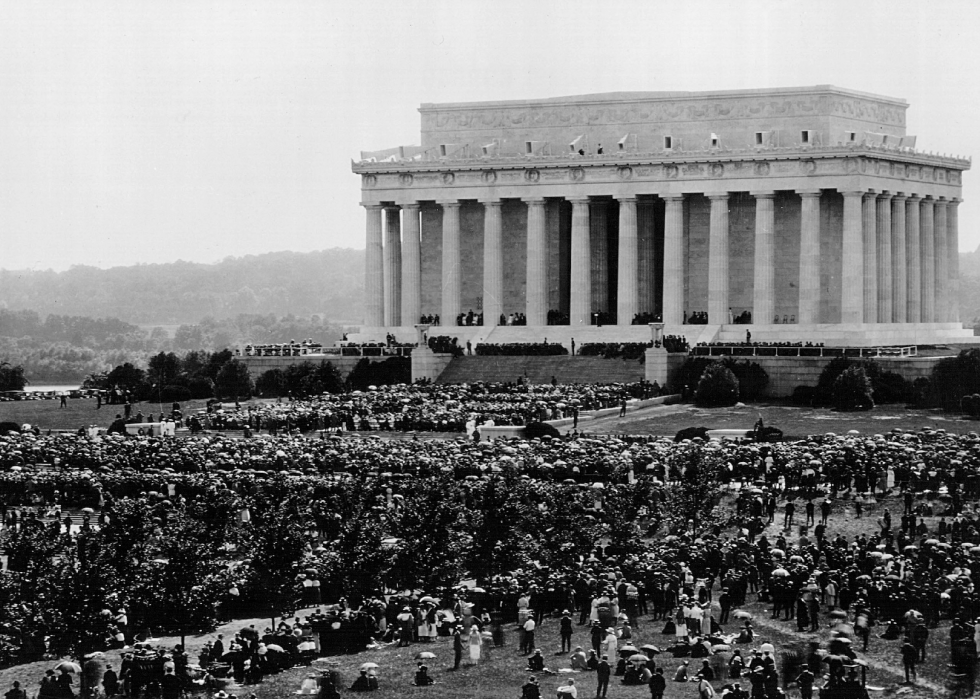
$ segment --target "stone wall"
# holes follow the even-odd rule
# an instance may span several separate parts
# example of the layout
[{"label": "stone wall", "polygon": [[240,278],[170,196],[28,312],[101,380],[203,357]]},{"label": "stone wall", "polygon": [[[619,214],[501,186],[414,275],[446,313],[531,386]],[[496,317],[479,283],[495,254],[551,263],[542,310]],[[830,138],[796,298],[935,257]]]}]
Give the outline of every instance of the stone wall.
[{"label": "stone wall", "polygon": [[571,142],[583,135],[587,138],[580,145],[591,153],[601,144],[606,152],[616,151],[618,142],[626,136],[628,147],[644,151],[663,149],[664,136],[671,135],[676,149],[697,150],[710,147],[712,133],[718,135],[721,147],[744,148],[756,146],[755,131],[768,132],[766,145],[786,147],[802,142],[801,130],[813,130],[815,145],[834,145],[846,139],[845,131],[856,131],[862,138],[865,131],[904,136],[906,103],[901,100],[827,86],[703,92],[625,92],[535,100],[421,105],[423,148],[436,149],[444,143],[451,152],[469,144],[474,155],[479,155],[479,148],[498,139],[501,153],[523,153],[526,140],[546,142],[552,154],[567,153]]}]

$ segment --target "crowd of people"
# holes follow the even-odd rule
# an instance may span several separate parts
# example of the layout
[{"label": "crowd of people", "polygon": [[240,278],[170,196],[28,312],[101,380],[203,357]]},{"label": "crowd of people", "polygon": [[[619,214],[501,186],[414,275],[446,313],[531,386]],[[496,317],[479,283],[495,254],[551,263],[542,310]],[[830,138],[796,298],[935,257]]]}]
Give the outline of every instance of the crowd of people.
[{"label": "crowd of people", "polygon": [[[575,404],[582,409],[617,403],[640,386],[406,386],[269,406],[238,418],[260,430],[272,416],[284,425],[273,438],[239,439],[215,434],[184,439],[84,435],[11,434],[0,437],[0,495],[6,524],[16,530],[54,506],[92,506],[156,491],[171,497],[200,498],[217,481],[235,489],[254,489],[285,475],[311,493],[341,472],[359,479],[386,472],[390,481],[445,472],[461,482],[521,477],[577,492],[598,483],[629,489],[638,481],[659,487],[685,481],[683,455],[696,454],[719,463],[718,488],[730,494],[729,517],[698,526],[693,522],[655,540],[627,540],[583,549],[579,564],[553,570],[530,565],[498,575],[483,587],[430,595],[369,590],[337,607],[379,643],[425,643],[427,638],[451,637],[454,648],[469,648],[471,662],[481,662],[485,649],[505,645],[504,625],[516,624],[522,650],[535,677],[548,675],[533,636],[537,626],[556,622],[562,630],[562,652],[569,652],[566,670],[595,673],[597,694],[619,673],[625,684],[646,683],[653,690],[669,679],[719,686],[730,697],[776,699],[789,684],[814,686],[815,677],[831,687],[856,687],[858,650],[885,644],[913,682],[931,630],[949,622],[951,671],[972,688],[980,628],[980,437],[976,433],[954,435],[938,429],[865,436],[827,434],[792,443],[680,443],[664,439],[573,437],[478,444],[471,440],[378,440],[359,436],[309,438],[293,432],[292,426],[320,429],[319,418],[350,403],[378,417],[415,411],[457,425],[475,416],[521,420],[559,414]],[[835,631],[821,646],[804,647],[795,665],[757,645],[759,632],[739,610],[751,603],[771,604],[772,621],[789,631]],[[253,661],[274,645],[286,649],[282,628],[250,638],[239,673],[232,662],[231,675],[248,683]],[[873,534],[846,535],[835,526],[852,518],[873,518]],[[637,644],[652,620],[663,624],[656,652]],[[567,625],[584,626],[591,654],[574,646]],[[321,632],[310,622],[312,651],[320,651]],[[291,663],[310,657],[286,653]],[[655,498],[648,503],[651,511],[661,505]],[[264,672],[260,657],[253,673]]]}]

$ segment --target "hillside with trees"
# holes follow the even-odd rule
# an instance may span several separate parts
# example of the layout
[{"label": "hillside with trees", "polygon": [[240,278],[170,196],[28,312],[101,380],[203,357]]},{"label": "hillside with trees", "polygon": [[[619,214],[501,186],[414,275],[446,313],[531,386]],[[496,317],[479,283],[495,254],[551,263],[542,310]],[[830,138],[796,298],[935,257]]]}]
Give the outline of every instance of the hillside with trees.
[{"label": "hillside with trees", "polygon": [[143,325],[169,325],[192,324],[207,316],[222,320],[240,315],[309,316],[315,314],[338,322],[359,323],[362,315],[364,251],[340,248],[306,253],[278,252],[254,256],[230,257],[214,265],[183,262],[140,265],[102,269],[86,266],[76,266],[64,272],[44,271],[0,270],[0,309],[33,311],[43,318],[51,314],[97,318],[116,318],[129,323]]}]

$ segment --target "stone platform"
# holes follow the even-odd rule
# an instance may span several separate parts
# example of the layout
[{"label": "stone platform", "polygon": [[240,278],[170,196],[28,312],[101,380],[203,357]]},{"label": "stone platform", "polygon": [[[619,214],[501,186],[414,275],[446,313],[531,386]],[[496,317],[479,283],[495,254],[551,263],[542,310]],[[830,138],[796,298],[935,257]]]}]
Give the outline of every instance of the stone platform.
[{"label": "stone platform", "polygon": [[[744,342],[748,330],[753,342],[807,342],[829,346],[861,347],[960,344],[980,341],[959,322],[891,324],[782,324],[664,325],[664,335],[684,336],[692,347],[700,342]],[[483,342],[495,344],[557,342],[570,349],[573,338],[578,348],[587,343],[618,342],[649,342],[652,336],[650,327],[646,325],[620,326],[583,326],[554,325],[550,326],[430,326],[427,332],[428,337],[441,336],[455,336],[464,349],[468,340],[474,347]],[[387,333],[393,333],[400,342],[417,341],[418,333],[414,326],[394,327],[363,327],[359,333],[351,334],[348,339],[357,342],[384,342]]]}]

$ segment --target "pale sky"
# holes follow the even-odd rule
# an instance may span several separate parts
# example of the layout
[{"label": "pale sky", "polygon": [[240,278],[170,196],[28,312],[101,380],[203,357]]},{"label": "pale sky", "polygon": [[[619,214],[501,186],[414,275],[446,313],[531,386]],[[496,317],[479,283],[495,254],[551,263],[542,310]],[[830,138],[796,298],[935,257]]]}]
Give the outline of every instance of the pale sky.
[{"label": "pale sky", "polygon": [[[921,150],[980,157],[980,39],[980,2],[824,1],[548,1],[536,0],[215,2],[192,0],[93,2],[0,0],[0,263],[0,269],[65,269],[75,264],[110,266],[178,260],[213,262],[228,256],[364,246],[364,215],[350,162],[360,151],[419,143],[419,103],[536,98],[613,91],[740,89],[827,84],[908,99],[907,128]],[[980,173],[965,174],[960,219],[961,250],[980,246]]]}]

